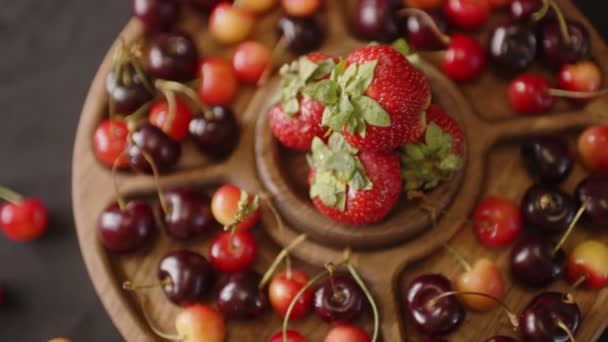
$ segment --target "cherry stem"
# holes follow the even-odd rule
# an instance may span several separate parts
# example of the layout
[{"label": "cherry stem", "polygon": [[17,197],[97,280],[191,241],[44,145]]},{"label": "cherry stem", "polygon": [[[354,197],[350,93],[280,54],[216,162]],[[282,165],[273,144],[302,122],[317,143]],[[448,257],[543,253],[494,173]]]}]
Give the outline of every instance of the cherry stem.
[{"label": "cherry stem", "polygon": [[544,0],[543,2],[542,0],[542,5],[540,9],[532,14],[532,19],[535,21],[539,21],[546,16],[550,7],[550,3],[549,0]]},{"label": "cherry stem", "polygon": [[277,222],[279,228],[279,232],[284,230],[284,223],[282,217],[276,208],[269,194],[263,192],[259,195],[261,199],[263,199],[267,205],[274,217]]},{"label": "cherry stem", "polygon": [[132,281],[127,281],[123,282],[122,287],[123,290],[133,292],[140,290],[141,290],[160,287],[172,285],[173,283],[171,279],[167,277],[167,278],[163,279],[161,282],[152,284],[142,284],[136,285],[131,282]]},{"label": "cherry stem", "polygon": [[415,8],[405,8],[400,10],[397,14],[400,16],[404,16],[417,15],[421,17],[424,20],[431,30],[432,33],[446,46],[450,44],[451,38],[440,30],[437,25],[433,18],[426,12],[422,10]]},{"label": "cherry stem", "polygon": [[551,255],[555,255],[560,249],[574,229],[574,228],[578,222],[591,201],[589,197],[581,206],[577,212],[569,227],[568,228],[554,248]]},{"label": "cherry stem", "polygon": [[160,183],[160,179],[158,169],[155,162],[148,152],[144,151],[145,150],[140,150],[141,154],[150,166],[153,172],[153,175],[159,199],[159,202],[164,214],[167,215],[170,213],[169,207],[166,202],[164,198],[162,189]]},{"label": "cherry stem", "polygon": [[271,53],[271,58],[269,63],[266,68],[265,68],[256,85],[261,86],[267,83],[275,68],[276,61],[279,57],[277,56],[284,54],[287,46],[287,38],[283,35],[278,41]]},{"label": "cherry stem", "polygon": [[149,327],[153,332],[153,333],[162,338],[172,341],[184,341],[186,337],[185,335],[170,334],[163,332],[158,328],[152,320],[148,313],[145,309],[144,305],[145,297],[140,297],[136,295],[137,301],[138,302],[142,312],[145,320]]},{"label": "cherry stem", "polygon": [[142,105],[134,112],[128,115],[123,119],[127,124],[128,128],[130,131],[135,129],[141,119],[145,117],[151,105],[152,101],[148,101]]},{"label": "cherry stem", "polygon": [[584,273],[586,274],[583,274],[572,284],[569,292],[573,292],[588,279],[588,274]]},{"label": "cherry stem", "polygon": [[120,210],[124,212],[126,208],[126,202],[120,191],[118,182],[117,177],[118,167],[121,160],[123,158],[126,156],[126,151],[123,151],[114,161],[111,172],[112,173],[112,177],[113,185],[117,203],[119,207]]},{"label": "cherry stem", "polygon": [[428,302],[431,306],[435,306],[436,302],[441,299],[447,297],[457,295],[468,295],[479,296],[491,299],[497,303],[503,308],[507,315],[510,321],[514,328],[518,328],[519,324],[517,317],[517,315],[512,312],[506,304],[499,299],[486,293],[469,291],[449,291],[441,294],[433,298]]},{"label": "cherry stem", "polygon": [[163,89],[161,91],[165,97],[167,101],[168,107],[167,109],[168,113],[166,121],[163,126],[163,128],[166,132],[170,131],[172,125],[175,117],[176,107],[176,97],[175,92],[169,90]]},{"label": "cherry stem", "polygon": [[286,276],[288,280],[292,280],[293,279],[292,264],[291,258],[289,254],[285,257],[285,262]]},{"label": "cherry stem", "polygon": [[455,258],[467,272],[471,271],[472,267],[470,263],[459,253],[453,248],[446,243],[442,243],[443,246],[451,255],[455,257]]},{"label": "cherry stem", "polygon": [[0,187],[0,199],[10,202],[14,204],[18,204],[24,200],[23,196],[16,192],[8,188],[1,186]]},{"label": "cherry stem", "polygon": [[213,113],[209,107],[204,103],[200,99],[196,92],[189,87],[181,83],[173,81],[163,80],[157,79],[155,82],[155,87],[161,91],[169,91],[184,95],[196,106],[201,110],[206,118],[209,119],[213,118]]},{"label": "cherry stem", "polygon": [[560,89],[550,88],[552,89],[548,89],[547,93],[552,96],[559,97],[571,98],[580,99],[587,99],[596,97],[608,94],[608,89],[605,89],[597,91],[586,92],[576,91],[572,91]]},{"label": "cherry stem", "polygon": [[371,307],[374,319],[374,325],[372,337],[372,342],[374,342],[377,340],[379,332],[379,324],[380,318],[378,309],[370,290],[369,290],[364,281],[357,271],[355,267],[349,262],[346,266],[350,273],[366,296]]},{"label": "cherry stem", "polygon": [[343,298],[342,293],[339,292],[335,284],[334,277],[336,266],[332,263],[331,262],[324,265],[328,273],[331,289],[332,287],[332,298],[337,301],[341,302]]},{"label": "cherry stem", "polygon": [[556,15],[561,33],[561,34],[566,45],[570,45],[571,41],[568,29],[568,25],[565,19],[561,10],[554,0],[546,0],[549,4],[553,10]]},{"label": "cherry stem", "polygon": [[566,324],[561,320],[557,320],[556,322],[557,326],[561,329],[567,334],[570,341],[575,342],[575,339],[572,332]]},{"label": "cherry stem", "polygon": [[259,284],[259,288],[262,289],[266,286],[268,282],[282,261],[287,258],[291,250],[307,239],[307,234],[301,234],[296,238],[287,246],[281,250],[277,256],[273,261],[271,265],[266,272],[263,277]]}]

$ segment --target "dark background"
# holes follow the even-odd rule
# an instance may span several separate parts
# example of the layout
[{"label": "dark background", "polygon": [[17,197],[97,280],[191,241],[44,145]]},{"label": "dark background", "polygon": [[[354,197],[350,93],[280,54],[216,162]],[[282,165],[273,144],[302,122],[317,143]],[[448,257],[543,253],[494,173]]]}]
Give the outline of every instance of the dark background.
[{"label": "dark background", "polygon": [[[71,209],[70,182],[72,147],[80,110],[92,78],[106,51],[128,19],[130,12],[130,0],[0,0],[0,161],[0,183],[27,194],[35,194],[47,203],[52,216],[49,231],[41,240],[26,244],[16,244],[0,236],[0,280],[7,288],[7,303],[0,308],[0,341],[39,342],[59,336],[71,337],[75,342],[118,341],[122,339],[112,324],[95,293],[82,261],[75,232]],[[608,3],[598,0],[578,0],[578,4],[584,10],[604,36],[608,38]]]}]

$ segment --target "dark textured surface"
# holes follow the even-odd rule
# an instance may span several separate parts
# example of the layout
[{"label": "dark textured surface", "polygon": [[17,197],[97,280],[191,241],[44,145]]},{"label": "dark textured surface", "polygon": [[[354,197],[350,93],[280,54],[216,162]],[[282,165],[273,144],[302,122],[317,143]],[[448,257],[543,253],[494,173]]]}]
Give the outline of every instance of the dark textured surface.
[{"label": "dark textured surface", "polygon": [[[122,339],[110,321],[94,291],[81,259],[72,219],[70,195],[70,177],[72,145],[80,110],[90,82],[107,49],[128,18],[130,0],[0,0],[0,157],[3,162],[0,168],[0,182],[26,194],[37,194],[47,203],[51,212],[51,222],[48,234],[39,241],[27,244],[15,244],[0,236],[0,283],[7,285],[7,303],[0,308],[0,341],[39,342],[58,336],[71,337],[75,342],[118,341]],[[604,35],[608,38],[608,23],[604,20],[608,4],[598,0],[578,0],[579,4]]]}]

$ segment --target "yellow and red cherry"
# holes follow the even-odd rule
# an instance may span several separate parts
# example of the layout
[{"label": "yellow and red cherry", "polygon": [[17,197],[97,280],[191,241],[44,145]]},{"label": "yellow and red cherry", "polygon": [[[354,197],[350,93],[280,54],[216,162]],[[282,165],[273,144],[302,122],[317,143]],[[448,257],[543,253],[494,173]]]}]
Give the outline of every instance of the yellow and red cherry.
[{"label": "yellow and red cherry", "polygon": [[283,337],[283,333],[282,332],[278,332],[271,337],[269,341],[270,342],[306,342],[304,336],[300,333],[296,331],[292,330],[287,330],[286,334],[287,336],[287,340],[285,341]]},{"label": "yellow and red cherry", "polygon": [[217,105],[226,106],[230,104],[234,98],[238,90],[238,80],[232,65],[227,61],[219,57],[211,57],[203,60],[199,63],[198,70],[198,74],[200,81],[198,91],[200,100],[204,103],[210,105]]},{"label": "yellow and red cherry", "polygon": [[253,30],[255,22],[255,16],[248,11],[242,8],[234,6],[227,2],[222,2],[213,9],[209,18],[209,30],[213,38],[218,42],[222,44],[234,44],[243,41],[250,35]]},{"label": "yellow and red cherry", "polygon": [[150,109],[149,116],[149,120],[151,124],[160,128],[172,139],[179,142],[183,141],[189,135],[189,124],[193,117],[192,112],[186,103],[179,99],[176,98],[174,112],[170,113],[169,105],[166,99],[162,99],[153,103]]},{"label": "yellow and red cherry", "polygon": [[446,0],[402,0],[403,4],[409,7],[413,7],[425,10],[432,10],[440,8],[444,5],[445,1]]},{"label": "yellow and red cherry", "polygon": [[[459,292],[474,292],[486,294],[498,299],[502,298],[505,292],[504,287],[504,282],[502,273],[495,263],[485,258],[476,261],[472,266],[468,266],[467,270],[456,277],[453,281],[454,289]],[[461,302],[469,308],[478,311],[488,311],[492,309],[498,304],[496,300],[493,300],[487,297],[462,294],[457,296]]]},{"label": "yellow and red cherry", "polygon": [[578,152],[586,168],[594,172],[608,172],[608,125],[598,125],[587,128],[578,138]]},{"label": "yellow and red cherry", "polygon": [[286,13],[291,16],[296,17],[308,17],[312,16],[317,12],[318,12],[322,5],[325,0],[281,0],[281,4]]},{"label": "yellow and red cherry", "polygon": [[237,47],[232,57],[232,67],[237,78],[240,82],[248,84],[257,84],[261,77],[272,62],[272,54],[269,48],[257,41],[246,41]]},{"label": "yellow and red cherry", "polygon": [[[273,308],[280,316],[285,317],[291,303],[299,292],[309,281],[309,277],[304,273],[298,270],[289,270],[275,275],[270,284],[268,290],[270,302]],[[297,300],[294,305],[290,314],[290,320],[296,320],[302,318],[310,311],[312,302],[312,291],[307,288]]]},{"label": "yellow and red cherry", "polygon": [[245,230],[238,230],[231,232],[223,232],[218,234],[211,242],[209,248],[209,259],[214,268],[219,271],[225,273],[232,273],[243,272],[249,270],[255,261],[257,254],[257,243],[254,236],[249,232]]},{"label": "yellow and red cherry", "polygon": [[517,204],[510,200],[495,196],[488,196],[479,203],[476,208],[473,215],[474,227],[477,237],[485,246],[492,247],[503,247],[515,241],[522,231],[522,219],[520,209]]},{"label": "yellow and red cherry", "polygon": [[[560,89],[578,92],[596,92],[600,90],[602,83],[602,78],[600,69],[593,61],[582,61],[574,64],[565,64],[561,66],[558,76],[558,85]],[[590,99],[576,99],[574,98],[570,100],[585,103]]]},{"label": "yellow and red cherry", "polygon": [[[237,186],[230,184],[226,184],[219,188],[212,197],[211,204],[212,213],[216,220],[223,225],[228,225],[234,222],[238,209],[238,204],[241,198],[242,190]],[[252,213],[246,216],[237,226],[237,230],[246,230],[257,224],[260,218],[260,212],[258,208]],[[250,204],[254,200],[253,196],[249,195],[249,200]]]},{"label": "yellow and red cherry", "polygon": [[600,289],[608,286],[608,245],[602,242],[594,240],[588,240],[577,245],[570,253],[567,260],[567,275],[570,281],[574,283],[584,278],[582,285],[587,288],[592,289]]},{"label": "yellow and red cherry", "polygon": [[545,112],[552,108],[556,102],[556,98],[549,93],[551,86],[550,82],[541,76],[530,73],[524,73],[512,80],[508,88],[508,96],[511,106],[516,112],[524,114],[536,114]]},{"label": "yellow and red cherry", "polygon": [[477,40],[466,35],[462,34],[454,34],[450,40],[442,62],[442,69],[447,76],[457,81],[470,81],[479,77],[485,69],[487,57],[486,56],[486,51]]},{"label": "yellow and red cherry", "polygon": [[250,12],[257,13],[263,13],[269,10],[277,4],[277,0],[238,0],[238,7]]},{"label": "yellow and red cherry", "polygon": [[139,19],[147,32],[169,31],[178,20],[179,12],[179,3],[175,0],[132,0],[132,10],[133,16]]},{"label": "yellow and red cherry", "polygon": [[0,226],[7,237],[13,241],[24,242],[34,240],[41,237],[47,229],[48,221],[48,212],[44,203],[39,199],[34,197],[26,198],[5,187],[0,187],[0,199],[5,201],[0,207]]},{"label": "yellow and red cherry", "polygon": [[[95,131],[93,141],[93,149],[98,160],[106,167],[111,168],[117,163],[117,167],[123,169],[128,167],[128,159],[122,156],[126,149],[129,132],[127,125],[123,120],[113,119],[106,119],[99,124]],[[119,158],[122,158],[117,162],[115,161]]]},{"label": "yellow and red cherry", "polygon": [[488,0],[447,0],[444,6],[444,11],[449,21],[459,28],[467,30],[475,30],[480,28],[488,21],[491,9]]},{"label": "yellow and red cherry", "polygon": [[226,337],[226,329],[224,319],[221,314],[210,306],[200,304],[196,304],[182,310],[177,316],[175,322],[177,331],[180,337],[182,342],[224,342]]},{"label": "yellow and red cherry", "polygon": [[98,221],[98,228],[99,236],[103,246],[109,251],[117,253],[125,253],[134,252],[148,246],[156,235],[157,227],[154,213],[150,205],[142,201],[133,200],[129,202],[122,208],[118,202],[111,203],[100,215]]},{"label": "yellow and red cherry", "polygon": [[344,324],[340,324],[333,327],[325,337],[324,342],[371,342],[371,338],[367,332],[357,326]]}]

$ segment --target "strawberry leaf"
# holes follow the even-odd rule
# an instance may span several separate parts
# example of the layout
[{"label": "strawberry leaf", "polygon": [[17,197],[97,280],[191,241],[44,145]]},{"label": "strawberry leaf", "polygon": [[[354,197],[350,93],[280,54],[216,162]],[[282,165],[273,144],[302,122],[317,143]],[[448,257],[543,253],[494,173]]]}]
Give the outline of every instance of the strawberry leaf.
[{"label": "strawberry leaf", "polygon": [[358,112],[361,113],[366,123],[374,126],[383,127],[389,127],[391,122],[390,117],[382,107],[374,100],[369,97],[365,96],[361,96],[354,99],[355,104],[358,108]]},{"label": "strawberry leaf", "polygon": [[412,54],[411,49],[409,45],[406,41],[405,39],[402,38],[395,40],[392,45],[392,47],[406,57],[406,58]]}]

